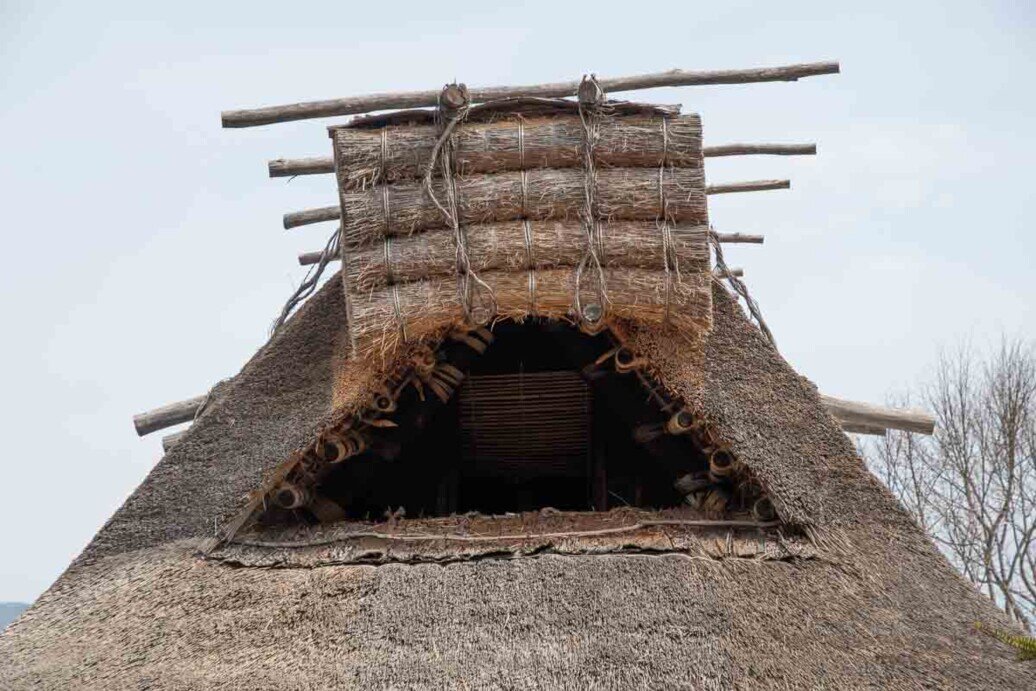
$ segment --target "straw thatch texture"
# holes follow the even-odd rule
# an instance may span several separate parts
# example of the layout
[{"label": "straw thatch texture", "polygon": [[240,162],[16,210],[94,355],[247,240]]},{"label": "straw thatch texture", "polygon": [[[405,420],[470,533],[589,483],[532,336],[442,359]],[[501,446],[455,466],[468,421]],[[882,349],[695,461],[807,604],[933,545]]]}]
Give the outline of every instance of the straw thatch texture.
[{"label": "straw thatch texture", "polygon": [[[470,226],[464,229],[466,240],[465,245],[472,269],[478,272],[497,270],[515,272],[577,266],[585,255],[586,231],[579,223],[558,221],[552,222],[516,221],[515,222]],[[386,238],[378,245],[348,250],[344,257],[346,284],[351,291],[361,295],[392,283],[407,283],[431,277],[450,276],[457,273],[456,243],[453,231],[439,230],[398,238]],[[665,245],[662,233],[655,222],[616,222],[602,224],[598,237],[598,255],[605,266],[613,267],[665,270]],[[670,256],[680,271],[704,273],[709,270],[708,229],[704,225],[672,228]]]},{"label": "straw thatch texture", "polygon": [[[512,221],[524,218],[535,220],[577,220],[585,202],[586,182],[583,171],[576,169],[545,169],[538,170],[458,177],[456,181],[459,221],[462,225]],[[597,175],[596,200],[600,218],[604,220],[653,220],[667,218],[674,223],[702,225],[708,222],[702,169],[674,168],[659,169],[621,168],[600,170]],[[346,246],[364,246],[389,235],[398,236],[429,229],[446,227],[446,221],[419,182],[402,182],[359,192],[341,192],[342,238]],[[442,179],[433,182],[433,191],[438,199],[447,198]]]},{"label": "straw thatch texture", "polygon": [[337,328],[345,318],[341,288],[332,281],[310,301],[212,402],[212,408],[157,467],[77,561],[0,639],[0,689],[410,688],[971,688],[1032,689],[1036,671],[995,639],[971,633],[974,620],[1008,627],[991,603],[961,579],[866,468],[813,391],[765,342],[722,288],[714,286],[715,324],[706,346],[703,389],[687,387],[692,373],[673,345],[647,328],[631,334],[640,354],[651,359],[668,386],[691,397],[794,521],[809,524],[819,539],[817,559],[759,560],[711,552],[707,558],[668,553],[664,545],[638,553],[481,558],[444,565],[329,566],[269,564],[278,568],[252,568],[198,558],[194,546],[243,504],[243,495],[292,448],[308,443],[321,419],[332,415],[329,376],[349,393],[338,412],[352,412],[376,374],[367,363],[336,358]]},{"label": "straw thatch texture", "polygon": [[[585,133],[578,115],[528,116],[509,114],[492,121],[470,123],[458,129],[454,139],[456,172],[461,175],[547,168],[581,168]],[[438,129],[430,125],[411,125],[377,129],[337,128],[332,132],[338,182],[342,190],[366,189],[375,184],[422,177],[438,136]],[[652,167],[667,166],[701,168],[701,122],[697,114],[671,117],[655,116],[606,117],[601,124],[599,138],[595,145],[595,158],[600,167]]]},{"label": "straw thatch texture", "polygon": [[[417,340],[440,332],[446,327],[463,323],[465,317],[456,279],[435,279],[395,285],[350,297],[350,328],[355,352],[363,357],[373,354],[394,353],[404,342]],[[681,278],[653,270],[616,268],[604,270],[607,315],[657,325],[667,323],[685,335],[706,333],[711,324],[711,276],[700,273],[689,273]],[[522,319],[532,315],[561,320],[572,313],[576,295],[576,274],[570,269],[523,272],[489,271],[480,276],[492,293],[479,286],[480,293],[471,300],[476,304],[493,301],[496,308],[490,312],[500,318]],[[582,292],[584,301],[598,298],[597,290],[586,273]]]}]

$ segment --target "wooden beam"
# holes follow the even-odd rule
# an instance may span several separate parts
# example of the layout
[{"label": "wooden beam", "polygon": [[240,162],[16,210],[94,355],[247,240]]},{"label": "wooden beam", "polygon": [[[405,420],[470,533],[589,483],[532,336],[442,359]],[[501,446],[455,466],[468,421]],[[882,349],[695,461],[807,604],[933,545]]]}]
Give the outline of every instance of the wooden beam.
[{"label": "wooden beam", "polygon": [[[843,428],[847,426],[862,430],[863,429],[875,430],[879,428],[895,429],[929,435],[934,433],[935,419],[926,412],[917,410],[902,410],[845,400],[829,396],[821,395],[821,400],[826,409],[842,424]],[[874,433],[872,430],[861,433]]]},{"label": "wooden beam", "polygon": [[[252,109],[227,110],[220,114],[224,128],[250,127],[288,121],[348,115],[382,110],[436,106],[442,89],[424,91],[390,92],[320,101],[314,101]],[[668,86],[734,84],[785,81],[795,81],[804,77],[839,73],[838,62],[822,62],[774,67],[736,70],[698,71],[677,70],[617,78],[601,78],[596,81],[606,93],[613,93]],[[519,96],[549,98],[577,96],[581,79],[565,82],[520,86],[481,87],[469,89],[470,101],[476,103]]]},{"label": "wooden beam", "polygon": [[134,416],[133,421],[136,430],[139,436],[143,436],[155,431],[185,422],[192,421],[207,398],[207,394],[190,399],[174,403],[149,411]]},{"label": "wooden beam", "polygon": [[760,144],[737,143],[703,148],[703,156],[708,157],[738,156],[745,155],[816,155],[817,148],[815,143],[794,144]]},{"label": "wooden beam", "polygon": [[[816,144],[749,144],[739,143],[702,148],[704,157],[717,157],[747,155],[816,155]],[[281,158],[268,161],[269,177],[273,178],[320,174],[329,174],[334,172],[333,157],[308,157],[296,159],[287,159]]]},{"label": "wooden beam", "polygon": [[706,186],[706,194],[710,195],[719,194],[786,189],[790,188],[790,180],[759,180],[757,181],[749,181]]}]

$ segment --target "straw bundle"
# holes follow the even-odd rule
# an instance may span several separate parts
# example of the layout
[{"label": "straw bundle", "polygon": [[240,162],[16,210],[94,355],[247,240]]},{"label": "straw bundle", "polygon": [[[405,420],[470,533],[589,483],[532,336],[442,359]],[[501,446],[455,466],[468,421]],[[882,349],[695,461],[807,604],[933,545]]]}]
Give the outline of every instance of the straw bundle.
[{"label": "straw bundle", "polygon": [[[586,232],[582,225],[574,221],[516,222],[466,226],[466,247],[472,269],[478,273],[489,270],[522,271],[532,269],[543,270],[577,266],[586,253]],[[437,230],[399,238],[386,237],[382,242],[362,248],[347,250],[344,257],[346,283],[353,292],[364,294],[394,282],[405,283],[432,277],[450,276],[457,272],[455,233],[449,230]],[[610,267],[638,268],[665,271],[665,250],[663,234],[654,221],[616,221],[600,225],[598,254],[603,264]],[[681,272],[702,272],[708,270],[709,255],[707,241],[708,228],[704,226],[674,227],[671,234],[670,255]]]},{"label": "straw bundle", "polygon": [[[392,353],[403,343],[439,332],[447,325],[463,323],[464,311],[459,299],[457,280],[447,278],[434,278],[424,281],[394,285],[375,290],[365,296],[349,295],[350,328],[355,352],[363,356]],[[679,281],[675,275],[653,270],[615,268],[604,270],[608,316],[636,320],[643,323],[670,324],[680,333],[687,335],[706,333],[711,325],[711,276],[703,273],[685,273]],[[492,291],[497,308],[495,317],[520,320],[528,316],[564,319],[572,312],[575,295],[575,273],[569,269],[556,270],[519,272],[491,271],[480,275]]]},{"label": "straw bundle", "polygon": [[[577,114],[530,118],[516,114],[495,121],[469,123],[457,130],[454,139],[454,167],[457,174],[463,175],[549,168],[581,167],[585,134],[583,125]],[[341,190],[367,189],[374,184],[421,178],[439,134],[438,128],[430,125],[382,127],[375,130],[345,127],[333,129],[334,152]],[[602,117],[594,147],[595,161],[599,168],[672,166],[701,169],[701,124],[698,115],[671,116],[640,116]]]},{"label": "straw bundle", "polygon": [[[586,178],[582,169],[546,169],[456,178],[457,207],[460,223],[465,225],[517,220],[523,218],[534,220],[576,220],[585,202]],[[702,225],[708,223],[703,170],[683,168],[618,168],[598,171],[595,198],[599,217],[603,220],[655,220],[664,217],[675,223]],[[419,181],[380,186],[363,192],[343,192],[341,196],[343,241],[348,246],[363,246],[388,235],[407,235],[417,231],[445,227],[445,220]],[[439,199],[447,198],[442,180],[435,180],[433,190]]]}]

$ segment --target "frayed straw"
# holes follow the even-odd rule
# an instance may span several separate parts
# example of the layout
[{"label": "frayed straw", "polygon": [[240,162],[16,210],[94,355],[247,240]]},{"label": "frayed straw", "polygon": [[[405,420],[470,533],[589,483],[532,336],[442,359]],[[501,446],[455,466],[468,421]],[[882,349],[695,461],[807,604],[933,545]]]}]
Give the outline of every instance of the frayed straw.
[{"label": "frayed straw", "polygon": [[[465,321],[463,308],[458,299],[456,279],[443,278],[389,286],[351,299],[351,330],[354,337],[355,353],[361,357],[391,357],[406,340],[415,340],[436,334]],[[675,332],[695,341],[711,329],[711,276],[703,273],[685,275],[681,283],[670,283],[664,273],[653,269],[605,269],[606,288],[610,298],[609,313],[612,317],[659,325],[669,322]],[[523,272],[487,271],[481,276],[492,288],[497,304],[496,318],[520,321],[530,316],[554,319],[573,319],[575,276],[569,268],[556,270]]]},{"label": "frayed straw", "polygon": [[[551,117],[527,117],[515,114],[494,122],[466,124],[454,133],[454,171],[460,175],[554,168],[580,168],[583,163],[583,126],[578,116],[568,114]],[[388,127],[375,130],[352,128],[335,129],[333,135],[340,189],[350,191],[368,189],[374,185],[421,178],[439,136],[439,130],[436,126],[416,125]],[[608,117],[602,124],[595,147],[596,165],[601,168],[632,167],[658,168],[666,160],[672,167],[701,168],[701,122],[697,115],[667,117],[657,116]],[[663,137],[662,121],[667,129]]]},{"label": "frayed straw", "polygon": [[[530,269],[545,270],[579,265],[584,253],[584,229],[575,221],[516,221],[465,227],[467,252],[472,269],[478,272],[489,270],[522,271]],[[405,237],[385,238],[380,244],[347,251],[344,265],[346,284],[350,292],[362,295],[386,285],[454,275],[456,271],[453,231],[436,230]],[[598,239],[598,253],[603,265],[614,268],[662,269],[666,259],[666,237],[653,221],[616,221],[602,224]],[[707,226],[673,227],[669,235],[670,262],[674,260],[688,272],[706,272],[709,267],[708,230]]]},{"label": "frayed straw", "polygon": [[[509,221],[525,218],[536,220],[578,219],[585,203],[585,178],[582,170],[548,169],[462,177],[455,180],[458,220],[461,225]],[[622,168],[598,170],[595,203],[601,220],[656,220],[666,215],[672,223],[706,224],[707,212],[703,173],[700,169],[667,168],[660,174],[658,169]],[[387,235],[398,236],[448,226],[442,214],[429,198],[423,184],[409,182],[381,186],[362,192],[348,192],[341,195],[343,215],[343,242],[349,247],[367,245]],[[441,180],[436,180],[432,185],[436,198],[445,198],[447,193]],[[666,200],[666,208],[662,209],[661,198]]]}]

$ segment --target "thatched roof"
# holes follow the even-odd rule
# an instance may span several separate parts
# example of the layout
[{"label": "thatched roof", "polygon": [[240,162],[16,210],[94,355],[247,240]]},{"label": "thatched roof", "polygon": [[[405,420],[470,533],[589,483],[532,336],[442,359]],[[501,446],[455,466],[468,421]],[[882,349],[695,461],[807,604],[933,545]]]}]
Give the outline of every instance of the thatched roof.
[{"label": "thatched roof", "polygon": [[807,381],[795,374],[746,319],[722,287],[714,287],[714,328],[706,348],[703,374],[682,358],[677,346],[648,329],[630,333],[631,342],[656,363],[669,387],[706,414],[772,494],[784,523],[802,528],[796,545],[763,554],[720,549],[560,550],[503,559],[488,553],[446,564],[336,565],[313,556],[255,566],[199,556],[198,545],[245,504],[245,495],[377,375],[341,359],[344,319],[340,284],[332,279],[234,379],[219,387],[205,413],[48,592],[0,638],[0,688],[171,688],[479,687],[898,687],[1033,688],[1036,671],[990,637],[971,633],[976,620],[1007,626],[993,605],[958,576],[865,466]]}]

